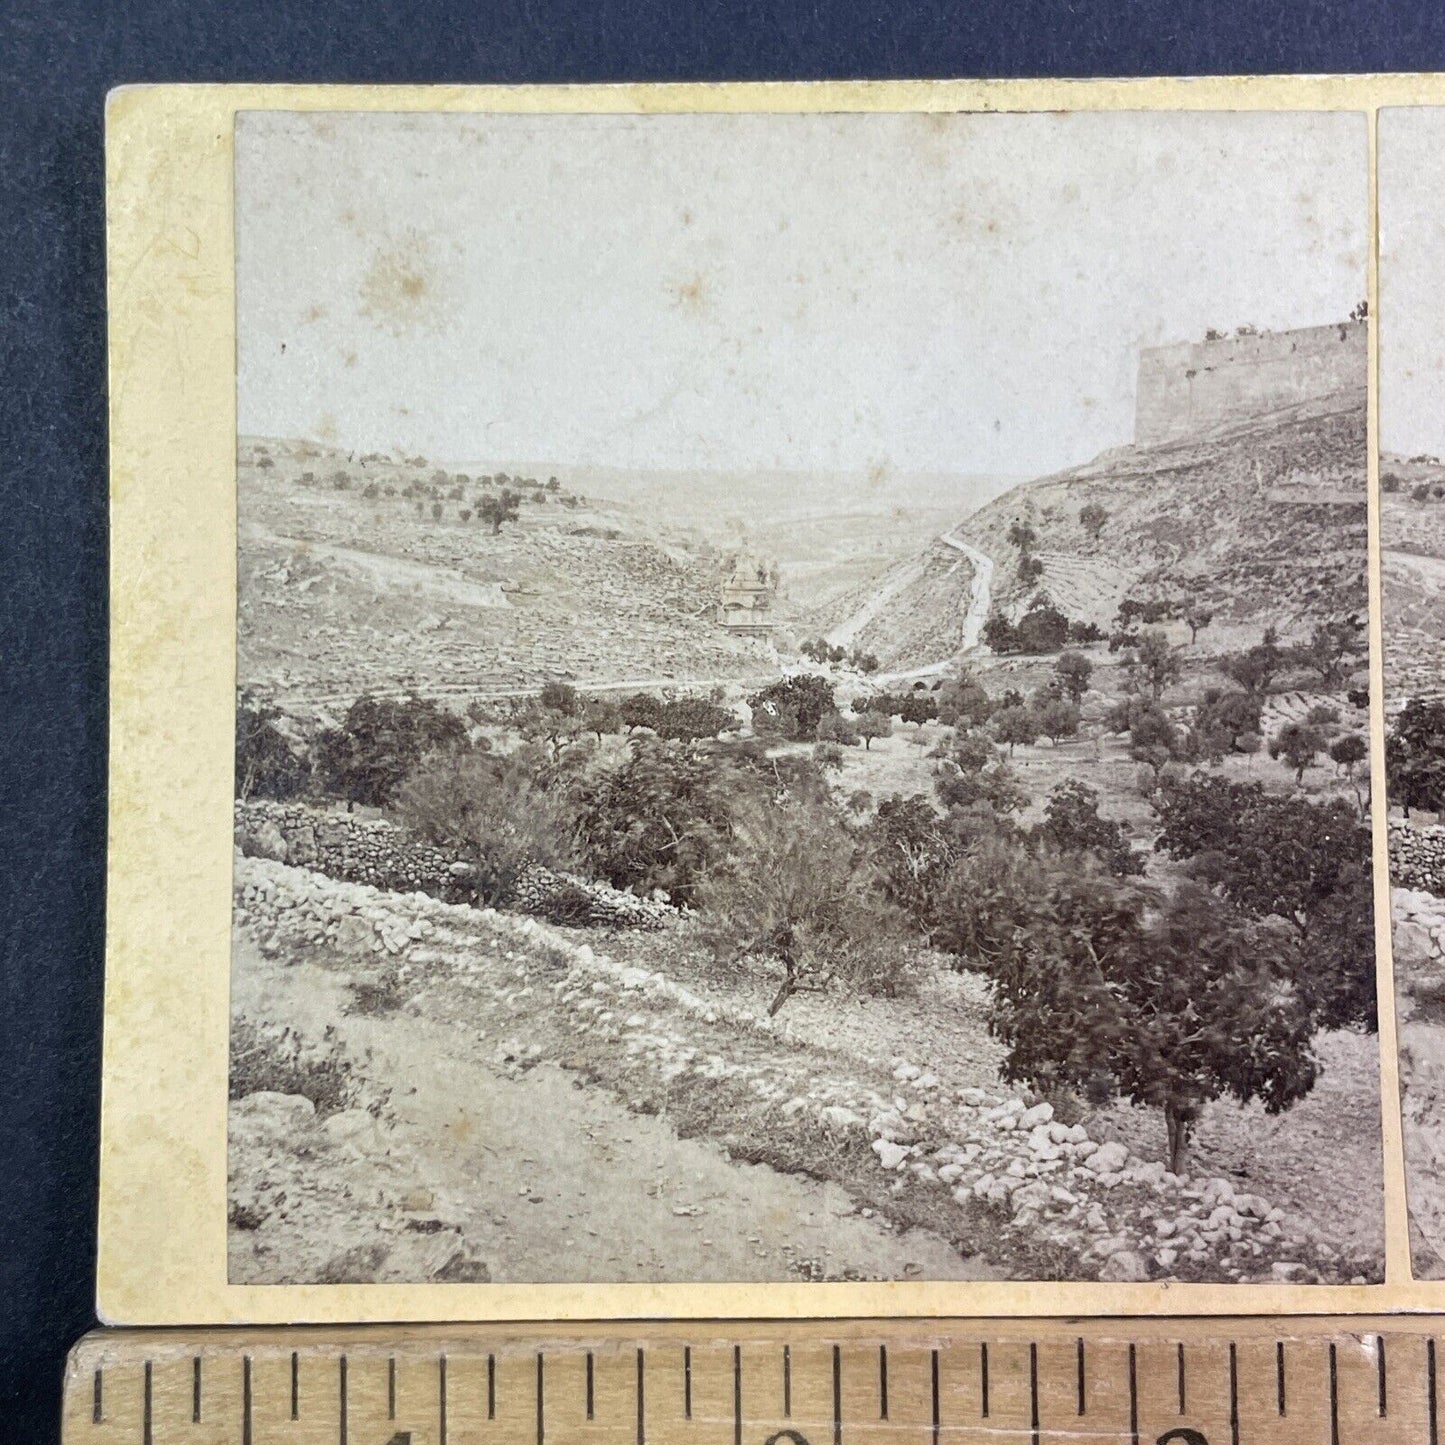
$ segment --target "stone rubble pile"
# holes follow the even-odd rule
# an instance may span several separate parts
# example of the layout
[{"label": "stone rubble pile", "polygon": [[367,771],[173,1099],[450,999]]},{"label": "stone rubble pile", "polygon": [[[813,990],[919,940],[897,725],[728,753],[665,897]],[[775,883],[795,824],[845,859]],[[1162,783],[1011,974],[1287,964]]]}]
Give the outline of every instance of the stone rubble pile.
[{"label": "stone rubble pile", "polygon": [[1445,898],[1426,890],[1396,886],[1392,891],[1393,942],[1395,956],[1402,961],[1436,961],[1445,956]]},{"label": "stone rubble pile", "polygon": [[1122,1143],[1094,1141],[1083,1126],[1058,1120],[1051,1105],[977,1087],[951,1089],[919,1064],[895,1059],[885,1084],[823,1069],[791,1046],[787,1023],[703,1000],[659,973],[619,963],[531,918],[449,906],[421,894],[392,896],[254,857],[237,863],[237,924],[253,930],[265,951],[277,952],[303,940],[406,955],[419,972],[491,992],[488,1021],[515,1029],[529,1041],[499,1046],[497,1060],[536,1063],[543,1012],[551,1001],[574,1048],[589,1038],[626,1060],[627,1078],[672,1087],[678,1080],[729,1081],[757,1103],[765,1128],[813,1127],[868,1146],[895,1194],[910,1186],[946,1190],[964,1211],[986,1207],[1000,1217],[1002,1233],[1068,1248],[1105,1280],[1122,1282],[1177,1278],[1309,1282],[1321,1279],[1316,1246],[1265,1199],[1237,1190],[1227,1179],[1176,1177],[1162,1163],[1136,1158]]},{"label": "stone rubble pile", "polygon": [[1407,821],[1391,819],[1388,830],[1391,880],[1397,889],[1414,890],[1438,896],[1445,895],[1445,825],[1417,826]]}]

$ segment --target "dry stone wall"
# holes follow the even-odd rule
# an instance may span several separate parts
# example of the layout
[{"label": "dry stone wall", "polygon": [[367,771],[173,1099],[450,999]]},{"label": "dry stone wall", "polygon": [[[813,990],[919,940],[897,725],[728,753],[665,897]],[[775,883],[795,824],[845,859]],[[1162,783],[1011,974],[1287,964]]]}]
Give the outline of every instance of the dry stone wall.
[{"label": "dry stone wall", "polygon": [[1391,882],[1398,889],[1415,890],[1445,898],[1445,826],[1435,825],[1419,827],[1404,821],[1392,820],[1389,825],[1389,845]]},{"label": "dry stone wall", "polygon": [[[293,803],[249,799],[235,804],[235,840],[243,855],[266,858],[349,882],[366,884],[386,892],[423,893],[452,904],[475,901],[472,864],[425,843],[387,821]],[[656,928],[679,914],[667,901],[648,898],[534,864],[519,879],[513,906],[520,911],[561,923],[603,927]]]}]

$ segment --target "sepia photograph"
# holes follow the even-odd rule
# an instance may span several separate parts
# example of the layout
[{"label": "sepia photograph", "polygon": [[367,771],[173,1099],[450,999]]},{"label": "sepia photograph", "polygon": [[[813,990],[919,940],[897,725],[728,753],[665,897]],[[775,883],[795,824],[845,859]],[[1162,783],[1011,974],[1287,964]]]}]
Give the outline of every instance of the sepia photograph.
[{"label": "sepia photograph", "polygon": [[[1362,113],[1158,111],[1027,113],[456,114],[241,112],[235,124],[237,606],[227,1245],[230,1284],[995,1280],[1362,1285],[1384,1279],[1384,1201],[1370,797],[1367,448],[1369,151]],[[1445,611],[1433,591],[1445,575],[1445,362],[1423,323],[1445,275],[1445,237],[1418,177],[1445,152],[1445,123],[1390,112],[1380,134],[1382,215],[1393,162],[1415,207],[1382,231],[1382,499],[1392,875],[1415,1262],[1445,1255],[1445,1018],[1436,981],[1445,940]]]},{"label": "sepia photograph", "polygon": [[1383,110],[1379,129],[1380,327],[1379,383],[1381,579],[1393,950],[1403,1131],[1412,1268],[1417,1279],[1445,1279],[1445,465],[1445,352],[1439,322],[1439,298],[1445,285],[1445,231],[1430,193],[1445,180],[1445,111],[1435,108]]}]

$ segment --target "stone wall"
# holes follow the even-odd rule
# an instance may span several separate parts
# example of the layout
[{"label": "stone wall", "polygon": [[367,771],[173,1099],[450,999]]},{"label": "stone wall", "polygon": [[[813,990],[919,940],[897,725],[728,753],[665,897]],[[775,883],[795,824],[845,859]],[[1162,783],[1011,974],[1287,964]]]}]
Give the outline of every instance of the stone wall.
[{"label": "stone wall", "polygon": [[1135,440],[1138,445],[1154,445],[1201,434],[1224,424],[1335,396],[1364,395],[1366,384],[1366,325],[1358,321],[1298,330],[1262,333],[1145,349],[1140,352],[1136,396]]},{"label": "stone wall", "polygon": [[1397,888],[1421,891],[1445,898],[1445,826],[1437,825],[1419,827],[1403,821],[1392,820],[1389,825],[1389,845],[1391,882]]},{"label": "stone wall", "polygon": [[[249,799],[235,804],[235,839],[243,855],[266,858],[349,882],[365,884],[387,892],[424,893],[452,904],[475,901],[471,865],[423,842],[389,822],[293,803]],[[643,898],[607,885],[534,865],[519,880],[514,908],[557,922],[586,926],[655,928],[678,914],[667,902]]]}]

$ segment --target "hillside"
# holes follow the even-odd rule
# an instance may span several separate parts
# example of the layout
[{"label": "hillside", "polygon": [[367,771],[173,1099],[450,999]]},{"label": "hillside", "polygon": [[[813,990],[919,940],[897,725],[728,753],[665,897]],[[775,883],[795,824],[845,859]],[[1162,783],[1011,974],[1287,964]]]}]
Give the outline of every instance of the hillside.
[{"label": "hillside", "polygon": [[519,517],[496,532],[477,512],[480,498],[501,493],[501,483],[376,456],[357,459],[309,442],[243,440],[238,456],[239,542],[238,680],[294,707],[336,706],[366,691],[412,691],[454,696],[528,688],[552,677],[616,684],[640,679],[745,679],[771,672],[774,657],[767,641],[729,636],[716,621],[717,586],[726,558],[703,542],[547,484],[507,479],[520,499]]},{"label": "hillside", "polygon": [[[1214,612],[1216,642],[1234,628],[1276,623],[1285,635],[1304,633],[1320,619],[1363,611],[1366,606],[1366,421],[1363,395],[1358,405],[1342,410],[1300,408],[1185,441],[1110,450],[1088,464],[1026,483],[967,517],[956,534],[995,560],[994,601],[1014,611],[1041,586],[1071,615],[1107,627],[1121,599],[1189,585]],[[1032,549],[1045,568],[1040,582],[1024,587],[1018,580],[1019,550],[1008,538],[1014,523],[1027,524],[1037,536]],[[1082,507],[1101,505],[1108,517],[1096,538],[1079,522]]]},{"label": "hillside", "polygon": [[1382,618],[1387,703],[1397,704],[1412,696],[1438,696],[1445,671],[1445,464],[1432,457],[1406,458],[1385,453],[1381,459]]}]

